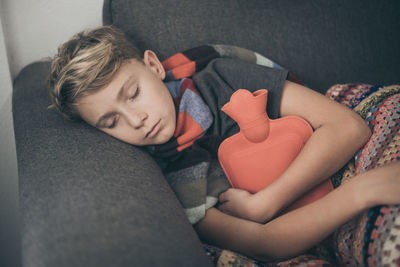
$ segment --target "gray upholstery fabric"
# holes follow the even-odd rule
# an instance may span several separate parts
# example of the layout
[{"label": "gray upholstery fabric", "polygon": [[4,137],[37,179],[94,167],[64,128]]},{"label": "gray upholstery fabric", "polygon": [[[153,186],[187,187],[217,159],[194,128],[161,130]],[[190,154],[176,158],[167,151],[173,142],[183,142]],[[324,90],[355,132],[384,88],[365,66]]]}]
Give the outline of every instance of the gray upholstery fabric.
[{"label": "gray upholstery fabric", "polygon": [[50,103],[45,84],[45,80],[49,70],[49,62],[41,62],[26,67],[15,80],[13,99],[13,109],[19,173],[22,246],[24,267],[47,266],[51,267],[74,266],[206,266],[210,263],[201,246],[200,242],[156,164],[142,151],[108,136],[85,124],[67,121],[54,110],[45,109]]},{"label": "gray upholstery fabric", "polygon": [[[206,266],[210,264],[203,251],[199,241],[155,163],[142,151],[118,141],[82,123],[73,123],[64,119],[53,110],[46,110],[49,100],[44,82],[49,67],[49,63],[36,63],[24,69],[15,80],[15,90],[13,96],[13,107],[20,185],[20,200],[22,232],[23,260],[25,266]],[[103,14],[105,24],[114,24],[128,33],[141,49],[151,49],[156,51],[162,59],[184,49],[207,43],[217,43],[241,46],[263,54],[291,70],[312,88],[322,92],[334,83],[361,82],[376,84],[389,84],[398,82],[400,76],[399,21],[400,1],[394,0],[361,0],[349,1],[309,0],[305,1],[287,0],[201,0],[192,1],[170,0],[105,0]]]},{"label": "gray upholstery fabric", "polygon": [[278,1],[272,0],[198,0],[192,1],[170,0],[106,0],[104,7],[104,23],[116,25],[130,35],[141,49],[151,49],[156,51],[162,59],[176,52],[202,44],[227,44],[241,46],[263,54],[290,70],[313,89],[323,92],[335,83],[360,82],[375,84],[392,84],[397,82],[400,75],[400,51],[398,47],[400,36],[397,32],[400,28],[400,1],[394,0],[381,1],[377,0],[340,0],[336,1],[324,0],[282,0]]}]

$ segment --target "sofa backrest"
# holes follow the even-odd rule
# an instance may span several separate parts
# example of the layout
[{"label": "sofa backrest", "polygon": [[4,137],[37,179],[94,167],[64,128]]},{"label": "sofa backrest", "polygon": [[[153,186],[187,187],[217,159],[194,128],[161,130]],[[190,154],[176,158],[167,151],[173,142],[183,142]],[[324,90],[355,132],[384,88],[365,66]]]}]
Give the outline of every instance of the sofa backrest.
[{"label": "sofa backrest", "polygon": [[399,15],[400,9],[400,1],[392,0],[385,1],[345,0],[332,1],[326,0],[309,0],[305,1],[289,0],[218,0],[187,1],[177,0],[105,0],[103,14],[104,24],[113,24],[122,29],[134,40],[141,49],[151,49],[156,51],[162,59],[182,50],[203,44],[226,44],[240,46],[259,52],[290,70],[311,88],[323,92],[335,83],[360,82],[375,84],[392,84],[397,82],[400,75],[400,51],[398,47],[400,36],[398,32],[400,25]]}]

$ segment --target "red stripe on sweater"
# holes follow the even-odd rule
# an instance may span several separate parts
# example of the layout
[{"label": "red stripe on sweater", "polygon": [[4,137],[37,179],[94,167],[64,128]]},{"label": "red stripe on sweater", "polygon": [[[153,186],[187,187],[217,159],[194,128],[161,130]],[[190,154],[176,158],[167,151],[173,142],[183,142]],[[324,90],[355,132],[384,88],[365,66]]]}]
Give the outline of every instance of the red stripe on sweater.
[{"label": "red stripe on sweater", "polygon": [[178,53],[168,58],[162,62],[162,64],[165,70],[167,71],[177,67],[181,65],[183,65],[189,62],[191,62],[191,60],[186,57],[183,53]]},{"label": "red stripe on sweater", "polygon": [[192,61],[190,62],[189,62],[180,66],[176,67],[171,70],[172,76],[173,74],[174,79],[178,80],[184,78],[192,76],[196,71],[196,62]]},{"label": "red stripe on sweater", "polygon": [[177,138],[178,146],[177,150],[180,151],[189,146],[193,144],[194,140],[195,140],[203,133],[203,129],[202,128],[189,114],[182,112],[178,113],[177,127],[174,134],[174,136]]},{"label": "red stripe on sweater", "polygon": [[189,89],[195,93],[200,96],[200,95],[196,88],[192,79],[184,79],[181,85],[180,90],[181,96],[183,96],[183,95],[187,88],[188,89]]}]

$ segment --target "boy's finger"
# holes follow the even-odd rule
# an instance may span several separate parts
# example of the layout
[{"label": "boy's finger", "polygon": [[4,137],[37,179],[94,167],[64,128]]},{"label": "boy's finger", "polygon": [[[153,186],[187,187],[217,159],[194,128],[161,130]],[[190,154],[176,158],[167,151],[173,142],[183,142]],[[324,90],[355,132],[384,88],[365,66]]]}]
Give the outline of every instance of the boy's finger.
[{"label": "boy's finger", "polygon": [[218,207],[219,210],[227,214],[230,214],[229,210],[230,211],[228,207],[228,203],[221,203],[223,204],[219,204]]},{"label": "boy's finger", "polygon": [[228,196],[228,192],[232,189],[231,188],[219,194],[219,201],[221,202],[225,202],[229,200]]},{"label": "boy's finger", "polygon": [[226,194],[225,192],[224,192],[220,194],[219,197],[219,202],[221,202],[222,203],[227,201]]}]

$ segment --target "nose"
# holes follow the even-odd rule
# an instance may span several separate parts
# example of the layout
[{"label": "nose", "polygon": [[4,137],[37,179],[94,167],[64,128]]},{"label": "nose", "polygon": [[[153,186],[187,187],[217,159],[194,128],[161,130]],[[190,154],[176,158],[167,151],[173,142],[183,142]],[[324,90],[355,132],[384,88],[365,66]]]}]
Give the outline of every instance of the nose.
[{"label": "nose", "polygon": [[127,117],[127,123],[128,121],[129,125],[136,129],[137,129],[143,126],[145,121],[148,117],[148,114],[145,112],[134,112],[130,111],[132,112],[127,112],[126,119]]}]

